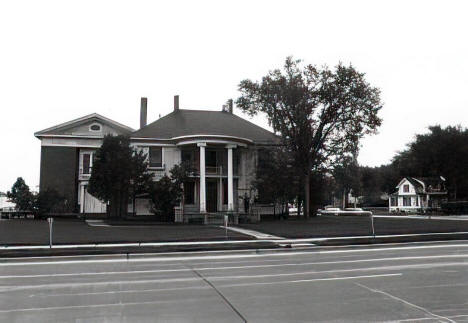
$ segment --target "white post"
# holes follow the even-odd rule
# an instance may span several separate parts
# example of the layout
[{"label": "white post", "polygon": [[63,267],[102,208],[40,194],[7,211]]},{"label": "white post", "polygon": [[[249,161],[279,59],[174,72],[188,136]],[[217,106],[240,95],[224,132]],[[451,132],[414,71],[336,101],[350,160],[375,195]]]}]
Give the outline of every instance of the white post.
[{"label": "white post", "polygon": [[228,150],[228,211],[234,211],[234,201],[233,182],[233,148],[237,147],[234,145],[227,145],[226,147]]},{"label": "white post", "polygon": [[51,217],[47,218],[49,226],[49,247],[52,248],[53,242],[53,234],[52,236],[53,228],[53,218],[49,218]]},{"label": "white post", "polygon": [[81,185],[80,188],[80,213],[84,213],[84,196],[85,192],[84,185]]},{"label": "white post", "polygon": [[206,213],[206,191],[205,170],[205,151],[206,143],[197,143],[200,148],[200,200],[200,213]]}]

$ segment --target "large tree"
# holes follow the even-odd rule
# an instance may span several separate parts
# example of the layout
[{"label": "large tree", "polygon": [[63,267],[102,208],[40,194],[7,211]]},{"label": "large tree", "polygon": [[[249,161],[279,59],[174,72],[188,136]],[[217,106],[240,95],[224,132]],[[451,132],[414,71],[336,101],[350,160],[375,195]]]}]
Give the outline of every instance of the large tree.
[{"label": "large tree", "polygon": [[345,66],[340,63],[333,71],[326,67],[319,68],[313,65],[302,66],[301,61],[288,57],[285,62],[283,70],[277,69],[271,71],[259,81],[244,80],[240,82],[239,87],[241,95],[236,102],[241,109],[252,116],[260,112],[265,113],[274,131],[280,134],[284,143],[293,155],[295,166],[304,178],[305,216],[310,216],[310,180],[311,172],[319,171],[323,167],[329,165],[341,155],[356,153],[359,141],[364,135],[374,133],[381,123],[378,112],[381,108],[380,93],[379,89],[371,86],[366,80],[364,74],[359,72],[352,66]]},{"label": "large tree", "polygon": [[128,207],[129,193],[136,194],[140,192],[142,188],[149,186],[152,176],[147,174],[148,171],[143,152],[134,150],[130,145],[129,138],[125,136],[119,136],[105,135],[102,146],[97,150],[88,187],[88,192],[107,204],[109,208],[108,213],[109,217],[124,217],[127,213]]},{"label": "large tree", "polygon": [[298,196],[298,184],[300,180],[296,175],[292,168],[292,162],[290,154],[286,151],[285,147],[277,147],[273,148],[260,150],[258,156],[258,162],[255,179],[253,183],[253,187],[258,193],[258,201],[261,203],[270,203],[281,204],[287,211],[287,204],[293,201]]}]

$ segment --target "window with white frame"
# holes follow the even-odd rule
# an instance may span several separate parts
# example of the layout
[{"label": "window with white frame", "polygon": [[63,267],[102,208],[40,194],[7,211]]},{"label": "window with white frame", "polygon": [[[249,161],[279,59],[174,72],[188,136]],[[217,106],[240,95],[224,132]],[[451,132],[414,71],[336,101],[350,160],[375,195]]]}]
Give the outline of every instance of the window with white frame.
[{"label": "window with white frame", "polygon": [[156,147],[149,147],[149,166],[152,167],[162,167],[162,147],[158,147],[154,146]]},{"label": "window with white frame", "polygon": [[403,192],[408,193],[409,191],[409,185],[407,184],[406,183],[403,187]]},{"label": "window with white frame", "polygon": [[80,174],[86,175],[90,175],[92,171],[93,163],[94,153],[95,152],[86,150],[87,151],[84,151],[80,152]]}]

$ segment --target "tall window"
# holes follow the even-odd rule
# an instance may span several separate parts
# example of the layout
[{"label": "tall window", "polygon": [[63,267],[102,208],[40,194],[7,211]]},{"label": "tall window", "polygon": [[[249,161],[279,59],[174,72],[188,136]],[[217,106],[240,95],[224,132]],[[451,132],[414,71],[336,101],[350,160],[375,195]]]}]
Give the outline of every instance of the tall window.
[{"label": "tall window", "polygon": [[409,185],[407,184],[406,183],[403,187],[403,192],[408,193],[409,191]]},{"label": "tall window", "polygon": [[391,197],[391,206],[397,206],[397,197]]},{"label": "tall window", "polygon": [[149,161],[150,167],[162,167],[162,147],[150,147],[149,150]]},{"label": "tall window", "polygon": [[91,154],[87,153],[82,155],[83,161],[83,174],[90,174],[91,172]]},{"label": "tall window", "polygon": [[195,182],[190,181],[184,183],[184,200],[185,204],[195,204]]}]

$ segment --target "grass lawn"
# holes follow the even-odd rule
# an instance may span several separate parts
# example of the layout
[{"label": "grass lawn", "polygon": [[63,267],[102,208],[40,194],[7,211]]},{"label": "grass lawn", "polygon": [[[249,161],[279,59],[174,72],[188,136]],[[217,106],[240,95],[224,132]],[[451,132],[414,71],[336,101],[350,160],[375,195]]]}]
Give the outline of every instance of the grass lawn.
[{"label": "grass lawn", "polygon": [[[317,217],[313,217],[308,220],[300,219],[294,219],[278,221],[265,221],[254,224],[240,224],[241,227],[288,238],[303,238],[326,237],[353,236],[368,235],[372,235],[370,218],[365,216],[321,216]],[[374,221],[375,232],[377,235],[392,234],[436,233],[455,232],[468,232],[468,221],[424,219],[398,218],[384,218],[376,217]]]},{"label": "grass lawn", "polygon": [[[153,242],[225,240],[225,230],[217,226],[174,224],[142,225],[102,226],[91,226],[82,221],[74,220],[64,220],[56,219],[53,224],[53,244],[60,244],[113,243],[136,242]],[[13,219],[13,220],[0,220],[0,245],[43,245],[49,243],[49,228],[46,220],[35,220]],[[236,232],[228,231],[228,240],[246,240],[253,238]]]}]

